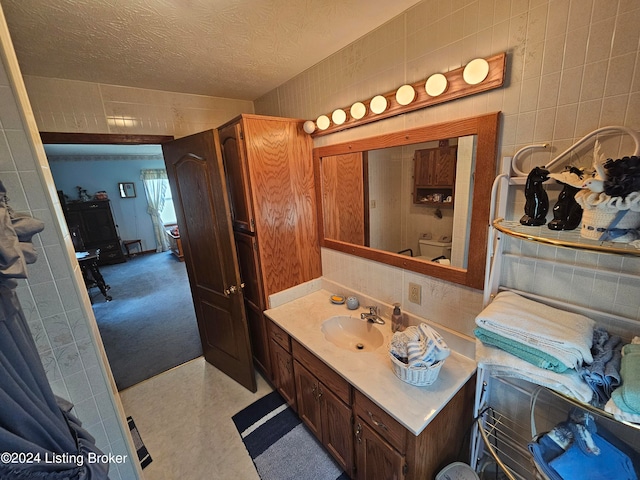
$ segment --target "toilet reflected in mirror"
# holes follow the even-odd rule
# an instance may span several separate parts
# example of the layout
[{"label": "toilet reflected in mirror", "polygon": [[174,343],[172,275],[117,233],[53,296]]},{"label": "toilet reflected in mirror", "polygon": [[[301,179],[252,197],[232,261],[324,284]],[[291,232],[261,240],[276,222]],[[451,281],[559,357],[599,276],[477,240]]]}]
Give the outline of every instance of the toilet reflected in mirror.
[{"label": "toilet reflected in mirror", "polygon": [[[430,261],[436,261],[443,264],[450,264],[452,241],[444,241],[441,239],[434,239],[422,237],[418,239],[419,249],[419,259]],[[441,261],[442,260],[447,260],[447,262]]]}]

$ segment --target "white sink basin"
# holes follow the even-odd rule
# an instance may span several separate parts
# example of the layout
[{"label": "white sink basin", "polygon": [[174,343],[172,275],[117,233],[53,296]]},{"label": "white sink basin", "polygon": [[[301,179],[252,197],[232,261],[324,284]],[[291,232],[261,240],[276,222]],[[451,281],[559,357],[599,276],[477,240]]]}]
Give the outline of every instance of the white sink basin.
[{"label": "white sink basin", "polygon": [[341,348],[352,351],[373,351],[383,344],[384,338],[378,326],[370,322],[356,317],[344,316],[334,316],[323,322],[321,329],[326,339],[335,345]]}]

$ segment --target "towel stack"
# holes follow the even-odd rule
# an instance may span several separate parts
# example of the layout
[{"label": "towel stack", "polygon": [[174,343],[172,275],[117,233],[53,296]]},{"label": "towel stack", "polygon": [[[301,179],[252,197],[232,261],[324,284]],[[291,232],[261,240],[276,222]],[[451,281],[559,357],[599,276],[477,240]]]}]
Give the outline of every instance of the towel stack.
[{"label": "towel stack", "polygon": [[605,410],[613,414],[615,418],[635,423],[640,423],[640,337],[635,337],[632,343],[625,345],[622,349],[622,354],[620,375],[622,380],[622,385],[614,390],[611,397],[605,406]]},{"label": "towel stack", "polygon": [[525,298],[512,292],[505,291],[498,294],[493,301],[476,318],[477,327],[473,332],[483,344],[481,348],[477,348],[476,355],[478,363],[499,371],[501,375],[522,378],[548,387],[587,402],[591,400],[593,392],[578,373],[578,369],[584,364],[591,364],[593,360],[591,350],[595,321],[581,315],[557,309]]},{"label": "towel stack", "polygon": [[616,335],[610,335],[604,328],[595,328],[593,334],[593,344],[591,349],[593,358],[593,362],[582,366],[579,372],[586,383],[590,386],[594,393],[593,404],[601,409],[611,397],[613,390],[621,384],[620,368],[621,364],[621,351],[623,343],[621,338]]}]

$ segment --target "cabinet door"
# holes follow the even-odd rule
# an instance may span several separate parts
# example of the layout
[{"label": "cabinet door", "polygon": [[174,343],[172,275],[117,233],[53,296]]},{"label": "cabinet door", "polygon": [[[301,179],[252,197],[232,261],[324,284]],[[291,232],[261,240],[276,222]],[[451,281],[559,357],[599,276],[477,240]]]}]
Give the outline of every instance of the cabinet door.
[{"label": "cabinet door", "polygon": [[319,381],[309,371],[298,362],[294,360],[294,366],[295,384],[298,408],[298,414],[301,419],[318,439],[322,439],[321,409],[318,399],[319,389]]},{"label": "cabinet door", "polygon": [[268,335],[264,315],[264,294],[259,272],[256,238],[249,234],[236,231],[234,237],[241,280],[244,285],[243,290],[245,306],[250,333],[254,361],[257,365],[270,380],[272,377]]},{"label": "cabinet door", "polygon": [[329,451],[345,472],[351,475],[353,467],[353,437],[351,433],[352,417],[352,413],[351,408],[340,400],[329,390],[324,385],[319,384],[322,416],[322,443]]},{"label": "cabinet door", "polygon": [[399,453],[372,430],[363,419],[358,416],[355,423],[356,478],[363,480],[400,480],[404,479],[404,471],[405,461],[404,456]]},{"label": "cabinet door", "polygon": [[451,147],[415,150],[415,163],[414,182],[416,186],[431,186],[435,187],[442,186],[453,186],[455,179],[455,174],[457,146],[449,146]]},{"label": "cabinet door", "polygon": [[434,149],[425,149],[423,150],[416,150],[414,156],[415,160],[414,183],[419,186],[426,186],[431,185],[432,177],[432,173],[431,166],[433,162],[433,158],[435,154]]},{"label": "cabinet door", "polygon": [[295,411],[297,411],[296,401],[294,372],[292,355],[283,348],[273,339],[270,345],[271,348],[272,368],[274,383],[278,391],[292,408]]},{"label": "cabinet door", "polygon": [[334,156],[327,156],[322,158],[322,173],[321,184],[324,225],[324,237],[358,245],[369,246],[368,182],[366,176],[366,160],[362,152],[357,153]]},{"label": "cabinet door", "polygon": [[255,232],[255,224],[252,206],[246,155],[242,126],[239,122],[224,127],[219,130],[219,134],[224,167],[229,194],[233,224],[233,228],[250,232]]},{"label": "cabinet door", "polygon": [[108,203],[98,202],[87,202],[82,212],[82,216],[85,228],[85,233],[88,237],[84,239],[85,245],[96,244],[107,242],[111,240],[117,239],[117,235],[115,226]]},{"label": "cabinet door", "polygon": [[457,145],[445,148],[439,148],[437,152],[436,159],[433,166],[433,185],[438,186],[453,186],[455,179],[455,171],[456,165]]}]

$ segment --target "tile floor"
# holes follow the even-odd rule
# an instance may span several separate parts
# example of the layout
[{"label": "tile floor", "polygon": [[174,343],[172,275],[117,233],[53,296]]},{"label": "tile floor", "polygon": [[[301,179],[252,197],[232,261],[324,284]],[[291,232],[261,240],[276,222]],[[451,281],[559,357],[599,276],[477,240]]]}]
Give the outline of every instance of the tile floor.
[{"label": "tile floor", "polygon": [[250,480],[259,479],[254,466],[231,419],[234,414],[273,390],[261,376],[257,375],[258,387],[257,393],[251,393],[200,357],[120,392],[126,416],[132,416],[140,434],[153,460],[151,464],[143,470],[144,480],[184,480],[227,479]]}]

